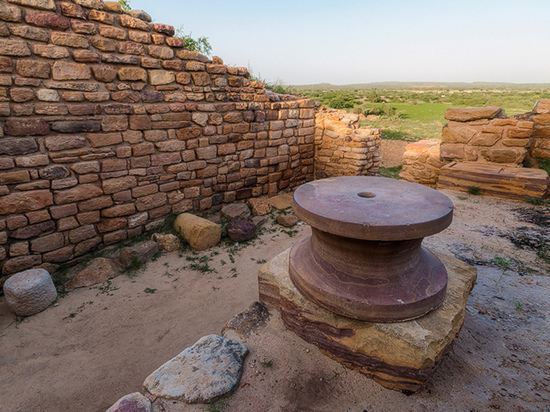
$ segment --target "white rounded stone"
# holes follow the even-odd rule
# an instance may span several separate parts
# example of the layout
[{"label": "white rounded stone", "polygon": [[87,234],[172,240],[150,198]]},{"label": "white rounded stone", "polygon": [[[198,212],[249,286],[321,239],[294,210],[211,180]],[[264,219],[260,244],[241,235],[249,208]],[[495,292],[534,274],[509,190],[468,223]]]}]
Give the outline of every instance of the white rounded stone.
[{"label": "white rounded stone", "polygon": [[50,275],[45,269],[30,269],[11,276],[4,284],[3,289],[7,304],[14,313],[19,316],[31,316],[44,310],[50,306],[57,298],[57,292]]}]

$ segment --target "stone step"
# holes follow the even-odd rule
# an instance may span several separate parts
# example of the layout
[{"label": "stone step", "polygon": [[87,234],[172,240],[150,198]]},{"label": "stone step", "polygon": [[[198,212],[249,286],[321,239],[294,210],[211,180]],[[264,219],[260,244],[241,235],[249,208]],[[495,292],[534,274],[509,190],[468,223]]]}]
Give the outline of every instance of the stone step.
[{"label": "stone step", "polygon": [[543,198],[548,195],[549,187],[549,177],[547,172],[541,169],[504,167],[492,164],[485,164],[452,162],[442,168],[437,185],[437,189],[447,189],[463,191],[467,192],[470,187],[475,186],[481,188],[481,194],[523,200],[532,197],[539,198]]}]

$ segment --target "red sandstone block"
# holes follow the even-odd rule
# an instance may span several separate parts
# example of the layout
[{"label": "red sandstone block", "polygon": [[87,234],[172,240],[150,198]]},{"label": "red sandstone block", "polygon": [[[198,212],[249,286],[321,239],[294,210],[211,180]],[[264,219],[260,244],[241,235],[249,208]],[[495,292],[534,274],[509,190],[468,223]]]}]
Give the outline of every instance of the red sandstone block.
[{"label": "red sandstone block", "polygon": [[88,48],[89,46],[88,39],[84,36],[77,34],[66,33],[56,32],[51,32],[51,42],[56,45],[61,46],[67,46],[75,48]]},{"label": "red sandstone block", "polygon": [[[78,206],[80,212],[87,212],[94,211],[112,206],[113,202],[110,196],[101,196],[88,200],[79,203]],[[80,222],[80,217],[78,217],[78,218]],[[82,221],[81,224],[85,224]]]},{"label": "red sandstone block", "polygon": [[53,30],[58,30],[63,31],[68,29],[70,25],[68,20],[62,17],[55,14],[45,13],[31,13],[33,12],[25,14],[25,20],[28,24],[35,25],[41,27],[45,27],[49,28]]},{"label": "red sandstone block", "polygon": [[61,2],[60,5],[61,13],[66,16],[75,18],[84,19],[86,18],[86,15],[82,7],[76,4],[68,2]]},{"label": "red sandstone block", "polygon": [[76,203],[71,203],[73,204],[67,204],[59,206],[52,206],[50,207],[50,211],[52,218],[57,219],[65,218],[66,217],[75,215],[78,211]]},{"label": "red sandstone block", "polygon": [[105,219],[96,224],[97,230],[101,233],[110,232],[121,229],[127,226],[127,219],[123,217],[116,217],[118,218]]}]

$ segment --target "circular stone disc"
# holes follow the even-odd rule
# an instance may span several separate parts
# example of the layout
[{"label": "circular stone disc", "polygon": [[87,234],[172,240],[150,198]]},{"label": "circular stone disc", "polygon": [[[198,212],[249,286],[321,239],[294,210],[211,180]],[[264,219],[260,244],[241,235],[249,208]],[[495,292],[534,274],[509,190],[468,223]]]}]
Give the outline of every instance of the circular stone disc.
[{"label": "circular stone disc", "polygon": [[453,204],[447,196],[431,188],[417,184],[381,177],[359,176],[344,176],[314,181],[301,186],[294,192],[295,212],[298,217],[310,225],[328,233],[350,238],[370,240],[390,241],[416,239],[435,234],[449,226],[452,220]]}]

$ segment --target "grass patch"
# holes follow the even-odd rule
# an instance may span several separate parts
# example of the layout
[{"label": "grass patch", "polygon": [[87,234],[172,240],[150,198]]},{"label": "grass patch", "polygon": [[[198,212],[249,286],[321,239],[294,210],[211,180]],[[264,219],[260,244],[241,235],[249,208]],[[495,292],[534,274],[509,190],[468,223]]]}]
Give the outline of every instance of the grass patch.
[{"label": "grass patch", "polygon": [[150,294],[154,294],[157,290],[158,289],[155,289],[147,287],[147,288],[144,289],[144,293]]},{"label": "grass patch", "polygon": [[403,166],[401,165],[397,165],[399,166],[387,167],[379,167],[378,174],[378,176],[386,177],[394,179],[399,180],[399,174],[401,171]]},{"label": "grass patch", "polygon": [[550,159],[536,158],[535,159],[538,164],[540,169],[544,170],[548,173],[550,174]]},{"label": "grass patch", "polygon": [[272,368],[273,366],[273,359],[268,360],[270,361],[264,361],[260,362],[261,366],[265,368]]},{"label": "grass patch", "polygon": [[224,411],[230,406],[229,401],[231,395],[226,395],[215,401],[209,404],[207,408],[201,408],[201,412],[222,412]]},{"label": "grass patch", "polygon": [[482,194],[482,190],[479,186],[475,186],[475,185],[473,186],[469,186],[467,189],[467,193],[469,193],[471,195],[480,195]]}]

